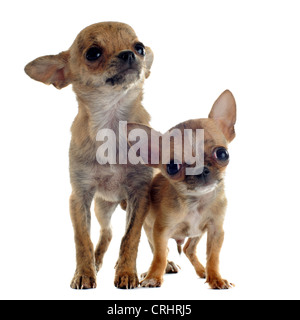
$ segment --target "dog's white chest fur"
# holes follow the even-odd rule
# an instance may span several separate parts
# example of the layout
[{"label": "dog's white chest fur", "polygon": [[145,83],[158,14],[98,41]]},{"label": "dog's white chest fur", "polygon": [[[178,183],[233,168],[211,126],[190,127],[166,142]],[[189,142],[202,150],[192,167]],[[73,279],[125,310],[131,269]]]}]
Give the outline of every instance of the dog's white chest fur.
[{"label": "dog's white chest fur", "polygon": [[[182,243],[186,237],[192,238],[201,236],[205,231],[208,220],[208,216],[207,214],[209,210],[205,201],[203,202],[196,200],[195,195],[197,193],[193,193],[194,199],[189,201],[188,205],[187,203],[185,214],[183,218],[176,226],[172,231],[172,236],[177,242]],[[214,186],[204,190],[204,191],[200,192],[202,197],[214,197],[214,192],[215,186]],[[207,202],[210,203],[210,201]]]},{"label": "dog's white chest fur", "polygon": [[185,223],[189,225],[188,237],[194,237],[199,236],[202,234],[201,227],[201,223],[203,218],[197,208],[194,208],[187,214],[184,220]]},{"label": "dog's white chest fur", "polygon": [[188,237],[197,237],[201,235],[203,231],[201,227],[203,218],[196,206],[195,207],[188,211],[183,219],[178,223],[176,225],[172,230],[171,233],[171,238],[175,239],[178,243],[183,243],[185,238]]}]

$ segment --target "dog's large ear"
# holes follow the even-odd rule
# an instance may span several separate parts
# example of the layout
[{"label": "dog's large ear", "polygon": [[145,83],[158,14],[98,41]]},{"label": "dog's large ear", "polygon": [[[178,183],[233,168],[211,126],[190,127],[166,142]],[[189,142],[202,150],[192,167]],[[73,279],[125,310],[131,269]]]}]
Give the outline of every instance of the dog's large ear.
[{"label": "dog's large ear", "polygon": [[209,118],[214,119],[218,124],[226,138],[229,143],[234,139],[235,135],[235,131],[234,126],[236,122],[236,102],[234,96],[229,90],[225,90],[216,101],[213,106],[209,114]]},{"label": "dog's large ear", "polygon": [[146,53],[145,59],[146,69],[145,75],[146,79],[149,77],[151,72],[150,71],[154,58],[154,55],[152,51],[149,47],[145,47]]},{"label": "dog's large ear", "polygon": [[40,57],[26,65],[25,70],[26,74],[33,79],[44,83],[48,85],[52,84],[52,85],[58,89],[63,88],[70,84],[69,67],[69,60],[70,54],[68,50],[57,55],[51,55]]},{"label": "dog's large ear", "polygon": [[137,159],[141,158],[143,163],[147,165],[155,168],[159,167],[161,156],[161,138],[163,135],[157,131],[145,125],[133,123],[127,123],[127,140],[130,146],[128,155],[130,164],[137,164]]}]

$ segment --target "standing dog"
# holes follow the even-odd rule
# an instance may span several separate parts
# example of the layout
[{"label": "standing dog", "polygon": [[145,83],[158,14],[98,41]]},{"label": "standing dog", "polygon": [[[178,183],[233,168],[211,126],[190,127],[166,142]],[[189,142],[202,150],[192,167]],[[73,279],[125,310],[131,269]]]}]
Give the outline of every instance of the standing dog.
[{"label": "standing dog", "polygon": [[[177,131],[179,136],[184,137],[186,129],[191,129],[194,133],[198,129],[204,129],[204,162],[200,172],[188,176],[186,172],[194,166],[191,154],[195,155],[197,149],[191,140],[183,142],[189,146],[181,147],[182,140],[178,143],[170,142],[170,160],[167,164],[162,161],[163,153],[166,149],[160,144],[153,144],[148,137],[156,137],[156,142],[161,135],[163,140],[170,132],[163,135],[144,125],[134,124],[128,124],[128,131],[138,129],[146,132],[149,140],[145,150],[148,146],[148,152],[141,153],[144,162],[155,168],[159,168],[161,173],[157,174],[153,180],[150,193],[151,197],[150,209],[144,224],[144,228],[154,255],[152,264],[141,285],[145,287],[158,287],[162,285],[164,273],[174,269],[174,263],[167,262],[167,243],[170,238],[175,239],[180,248],[188,236],[188,240],[183,250],[193,265],[199,277],[205,278],[212,289],[228,289],[231,285],[228,281],[223,279],[219,272],[219,256],[224,236],[223,225],[227,203],[224,191],[224,178],[225,170],[229,162],[228,143],[234,139],[235,135],[234,127],[236,120],[236,104],[233,95],[227,89],[218,99],[213,106],[208,119],[191,120],[180,124],[169,131]],[[207,231],[207,264],[205,269],[199,261],[196,254],[196,248],[202,236]],[[157,164],[151,164],[150,153],[152,158],[160,159]],[[189,154],[184,151],[191,150],[194,152]]]},{"label": "standing dog", "polygon": [[[77,267],[70,287],[76,289],[87,289],[96,287],[96,273],[101,267],[104,255],[109,245],[112,235],[110,223],[112,215],[118,204],[123,200],[127,200],[127,221],[126,232],[122,240],[119,257],[116,267],[115,286],[119,288],[136,288],[139,284],[136,269],[136,261],[138,245],[142,227],[149,203],[148,196],[148,190],[152,177],[152,169],[139,166],[112,164],[98,164],[103,160],[96,157],[97,151],[104,141],[98,141],[97,133],[102,129],[111,130],[116,134],[116,159],[119,159],[118,140],[119,121],[137,122],[148,125],[150,119],[149,115],[141,104],[143,93],[143,82],[149,76],[153,58],[153,54],[150,48],[144,46],[138,39],[133,29],[126,24],[114,22],[104,22],[92,25],[81,31],[68,51],[64,51],[57,55],[51,55],[38,58],[27,65],[24,71],[35,80],[54,85],[58,90],[72,83],[78,101],[79,109],[71,129],[72,135],[69,157],[70,161],[70,177],[72,188],[72,194],[70,198],[70,211],[75,237]],[[90,237],[90,208],[93,198],[95,202],[95,210],[96,216],[101,226],[101,234],[95,253]]]}]

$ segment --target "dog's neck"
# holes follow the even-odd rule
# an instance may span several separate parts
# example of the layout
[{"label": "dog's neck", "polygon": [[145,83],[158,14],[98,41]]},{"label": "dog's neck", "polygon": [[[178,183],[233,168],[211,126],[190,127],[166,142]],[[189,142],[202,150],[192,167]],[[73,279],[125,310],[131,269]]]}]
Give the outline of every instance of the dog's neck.
[{"label": "dog's neck", "polygon": [[89,119],[86,124],[86,130],[91,139],[95,141],[98,132],[102,129],[112,129],[117,135],[119,130],[119,121],[135,122],[139,122],[138,116],[139,112],[146,112],[141,103],[143,94],[142,90],[142,86],[134,86],[126,90],[120,90],[115,92],[111,90],[100,90],[91,94],[86,95],[77,93],[77,99],[79,103],[79,109],[84,116]]},{"label": "dog's neck", "polygon": [[186,193],[184,198],[187,206],[189,209],[189,211],[193,211],[196,207],[199,212],[200,212],[205,208],[206,208],[210,206],[214,203],[216,199],[220,198],[220,194],[224,194],[224,185],[223,180],[220,184],[216,183],[206,187],[202,187],[195,191]]}]

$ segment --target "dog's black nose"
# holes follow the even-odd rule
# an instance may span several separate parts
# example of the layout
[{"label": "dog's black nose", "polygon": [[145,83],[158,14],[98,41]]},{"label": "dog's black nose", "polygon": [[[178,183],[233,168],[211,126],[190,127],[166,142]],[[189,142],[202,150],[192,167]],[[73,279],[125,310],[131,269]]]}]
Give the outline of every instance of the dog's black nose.
[{"label": "dog's black nose", "polygon": [[127,51],[123,51],[118,55],[118,59],[119,58],[124,61],[129,63],[130,64],[135,60],[135,56],[134,52],[133,52],[129,50]]},{"label": "dog's black nose", "polygon": [[206,167],[205,166],[202,173],[204,176],[208,176],[210,174],[210,170]]},{"label": "dog's black nose", "polygon": [[210,171],[206,166],[205,168],[204,166],[203,171],[200,175],[197,176],[200,178],[206,178],[210,175]]}]

